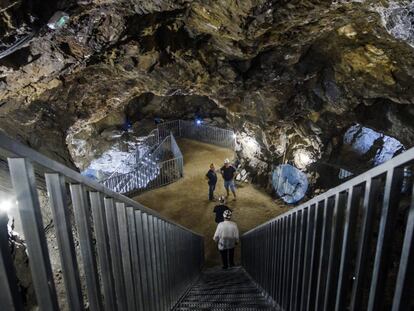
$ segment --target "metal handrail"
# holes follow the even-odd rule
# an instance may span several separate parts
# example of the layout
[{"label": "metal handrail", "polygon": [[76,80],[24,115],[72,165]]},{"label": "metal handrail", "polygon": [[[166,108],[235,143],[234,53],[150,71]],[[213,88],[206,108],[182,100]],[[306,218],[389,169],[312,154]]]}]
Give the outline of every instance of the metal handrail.
[{"label": "metal handrail", "polygon": [[0,150],[3,149],[12,153],[16,156],[30,159],[33,162],[45,168],[49,171],[59,173],[69,178],[71,182],[75,182],[86,186],[102,193],[107,197],[111,197],[115,199],[137,208],[144,212],[168,222],[185,230],[190,231],[194,234],[202,236],[164,217],[157,212],[121,194],[112,191],[101,184],[89,178],[84,176],[62,164],[8,137],[4,133],[0,132]]},{"label": "metal handrail", "polygon": [[160,137],[166,136],[173,132],[174,136],[177,137],[187,138],[201,141],[225,147],[229,148],[234,149],[235,141],[235,135],[234,131],[213,126],[209,125],[202,124],[198,124],[194,121],[182,120],[172,120],[174,121],[169,121],[159,124],[158,127],[160,133]]},{"label": "metal handrail", "polygon": [[0,52],[0,60],[11,54],[20,49],[30,42],[38,32],[34,31],[25,36],[20,39],[11,46],[4,50]]},{"label": "metal handrail", "polygon": [[[154,129],[147,135],[147,137],[144,143],[145,144],[149,147],[149,149],[145,154],[141,156],[141,158],[145,156],[146,154],[151,152],[154,148],[156,148],[161,144],[159,140],[159,133],[158,128]],[[156,141],[154,142],[152,142],[152,137],[156,137]],[[137,163],[139,159],[137,156]]]},{"label": "metal handrail", "polygon": [[[8,159],[10,175],[25,238],[37,301],[40,310],[59,310],[54,280],[42,220],[42,212],[37,191],[35,175],[45,179],[51,208],[67,298],[65,302],[71,310],[84,310],[84,296],[86,295],[90,310],[170,310],[200,271],[203,260],[203,238],[198,234],[161,216],[156,212],[122,195],[111,191],[100,184],[83,176],[69,168],[19,143],[0,133],[0,156]],[[21,310],[22,299],[18,290],[13,263],[10,255],[7,228],[7,215],[0,210],[0,290],[2,294],[2,306],[9,310]],[[73,236],[74,232],[78,235],[80,246],[80,259],[86,283],[86,288],[82,288]],[[70,222],[69,211],[70,202],[74,212],[74,223]],[[67,184],[71,195],[67,198]]]},{"label": "metal handrail", "polygon": [[[414,163],[414,147],[387,162],[349,180],[344,183],[245,233],[242,237],[242,262],[249,274],[275,301],[282,310],[304,309],[309,310],[379,310],[388,302],[390,310],[408,310],[410,296],[409,291],[414,281],[414,275],[407,271],[413,271],[414,259],[414,194],[413,181],[407,179]],[[399,267],[395,282],[392,287],[386,287],[386,275],[394,265]],[[400,236],[396,229],[397,219],[403,219],[404,226]],[[408,213],[400,211],[401,204],[409,204]],[[392,300],[385,300],[391,293],[395,293]],[[374,223],[378,228],[378,238],[374,232]],[[390,265],[392,256],[399,261]],[[400,246],[393,253],[392,244]],[[375,256],[371,259],[371,249],[375,250]],[[411,191],[407,193],[408,184]]]},{"label": "metal handrail", "polygon": [[314,204],[319,201],[325,200],[326,198],[334,196],[337,193],[342,192],[350,188],[360,184],[364,182],[368,179],[372,179],[377,177],[385,173],[388,168],[398,167],[407,163],[414,160],[414,147],[386,162],[369,170],[368,171],[349,180],[343,183],[336,187],[332,188],[325,192],[319,195],[314,197],[310,200],[284,213],[279,216],[268,221],[246,232],[244,235],[251,233],[251,232],[264,226],[277,219],[282,218],[298,211],[310,205]]},{"label": "metal handrail", "polygon": [[[118,176],[119,172],[118,173],[119,168],[123,165],[122,161],[115,169],[111,174],[110,176],[102,180],[103,183],[104,181],[109,179],[115,176]],[[130,160],[134,155],[134,154],[130,153],[132,154],[130,154],[126,157],[124,161],[126,162]]]},{"label": "metal handrail", "polygon": [[167,141],[171,140],[172,133],[171,136],[169,136],[165,137],[159,145],[151,152],[148,154],[152,154],[154,155],[158,154],[163,147],[167,142]]},{"label": "metal handrail", "polygon": [[[130,172],[114,176],[103,181],[104,185],[111,189],[121,193],[136,193],[166,185],[165,183],[161,183],[155,186],[153,184],[149,185],[155,178],[156,181],[160,172],[148,171],[143,167],[152,161],[154,163],[153,170],[158,171],[163,160],[161,156],[162,150],[164,148],[172,148],[173,140],[172,135],[165,137],[159,145],[153,150],[149,150],[141,157],[134,170]],[[171,159],[182,162],[182,154],[180,161],[177,156]],[[182,177],[182,166],[176,167],[181,171],[180,177]],[[177,176],[176,172],[171,172],[172,176]],[[150,178],[151,175],[154,178]]]},{"label": "metal handrail", "polygon": [[[149,149],[139,160],[137,157],[137,163],[134,170],[130,172],[121,174],[115,172],[108,178],[102,181],[105,185],[113,190],[123,193],[135,193],[154,188],[154,186],[148,187],[146,185],[153,180],[149,180],[143,176],[147,183],[144,188],[138,180],[145,174],[140,172],[148,163],[148,159],[150,159],[159,166],[162,160],[159,154],[168,144],[173,154],[173,158],[178,164],[174,167],[180,171],[171,171],[172,176],[183,176],[183,157],[180,149],[174,137],[182,137],[201,141],[233,149],[235,145],[235,135],[233,131],[212,126],[199,124],[190,121],[178,120],[173,120],[162,123],[158,125],[156,130],[159,144],[155,149]],[[167,185],[161,182],[158,187]],[[163,141],[159,142],[160,138]]]},{"label": "metal handrail", "polygon": [[234,149],[235,145],[235,135],[234,131],[203,124],[198,124],[194,122],[190,121],[183,120],[179,120],[179,129],[180,137],[192,139],[208,143],[213,144],[232,149]]},{"label": "metal handrail", "polygon": [[[157,138],[157,143],[154,145],[158,147],[158,129],[154,129],[150,131],[150,132],[146,137],[144,144],[146,144],[150,146],[152,145],[146,142],[150,140],[149,137],[156,136]],[[119,168],[121,167],[123,163],[120,163],[115,169],[110,176],[102,180],[101,182],[103,182],[115,176],[119,176],[120,175],[118,172]],[[125,161],[129,160],[131,157],[135,156],[136,152],[135,150],[135,152],[130,154],[126,159]],[[150,150],[146,152],[150,152]],[[144,153],[143,157],[145,155]],[[156,132],[157,134],[155,134]]]}]

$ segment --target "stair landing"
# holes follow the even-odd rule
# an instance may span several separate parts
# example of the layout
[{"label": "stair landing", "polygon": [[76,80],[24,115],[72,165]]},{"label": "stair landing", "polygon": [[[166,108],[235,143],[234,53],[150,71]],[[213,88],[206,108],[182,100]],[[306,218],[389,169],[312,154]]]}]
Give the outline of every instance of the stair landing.
[{"label": "stair landing", "polygon": [[265,311],[276,310],[266,298],[263,294],[248,277],[243,268],[237,267],[225,270],[218,267],[205,270],[198,281],[188,292],[174,310],[179,311],[195,310],[200,311],[206,310],[217,311],[233,310],[238,311],[251,311],[256,310]]}]

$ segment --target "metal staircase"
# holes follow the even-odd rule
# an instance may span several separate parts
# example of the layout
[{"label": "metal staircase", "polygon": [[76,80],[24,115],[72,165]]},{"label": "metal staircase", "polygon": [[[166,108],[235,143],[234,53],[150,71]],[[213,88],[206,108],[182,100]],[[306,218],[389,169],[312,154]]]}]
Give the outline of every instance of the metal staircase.
[{"label": "metal staircase", "polygon": [[135,156],[136,165],[132,171],[127,173],[119,173],[117,168],[109,177],[102,181],[103,185],[116,192],[126,194],[136,193],[166,185],[177,180],[183,176],[183,157],[179,147],[175,140],[175,137],[187,138],[233,149],[235,142],[235,135],[233,131],[216,127],[206,125],[202,125],[196,122],[180,120],[175,120],[159,124],[156,129],[152,130],[137,146],[136,151],[130,156]]},{"label": "metal staircase", "polygon": [[237,267],[226,270],[217,267],[203,271],[198,281],[188,292],[182,299],[178,305],[172,310],[177,311],[228,311],[265,311],[276,310],[271,299],[267,298],[264,294],[248,276],[242,267]]},{"label": "metal staircase", "polygon": [[163,150],[172,150],[172,145],[176,143],[172,133],[163,139],[159,144],[157,143],[146,145],[145,152],[141,153],[142,149],[142,145],[138,147],[135,153],[136,165],[133,171],[123,174],[115,173],[110,177],[102,182],[105,186],[118,193],[130,193],[133,191],[137,191],[146,189],[152,181],[156,180],[160,175],[163,164],[166,160],[181,161],[182,155],[180,151],[178,155],[171,152],[168,153]]},{"label": "metal staircase", "polygon": [[[194,232],[164,218],[155,212],[124,196],[114,192],[0,133],[0,163],[6,175],[0,198],[4,200],[5,194],[13,196],[12,204],[19,214],[26,245],[38,310],[145,311],[175,310],[180,311],[251,311],[255,310],[376,311],[408,311],[414,309],[414,184],[414,148],[334,188],[243,234],[241,238],[241,267],[224,271],[217,268],[201,272],[204,259],[203,237]],[[18,286],[16,268],[11,255],[7,224],[9,215],[0,209],[0,310],[24,310],[24,294]],[[52,266],[42,218],[47,206],[51,209],[57,246],[55,255],[60,261],[64,286],[58,296],[56,291],[57,277]],[[47,191],[48,201],[40,200],[41,191]],[[167,153],[172,150],[162,150],[159,155]]]},{"label": "metal staircase", "polygon": [[[203,237],[162,217],[154,211],[87,178],[74,171],[11,139],[0,132],[0,165],[5,176],[2,180],[0,195],[0,309],[6,311],[21,311],[34,308],[44,311],[70,310],[77,311],[132,311],[136,310],[151,311],[171,310],[183,294],[199,275],[204,260]],[[20,289],[17,277],[23,272],[14,270],[18,268],[13,261],[8,229],[9,216],[1,204],[7,198],[12,198],[10,204],[22,225],[19,231],[25,241],[36,300],[33,305],[26,306],[25,292]],[[52,255],[46,237],[42,218],[49,207],[52,212],[54,238],[57,244]],[[49,200],[45,202],[40,201],[39,194],[47,190]],[[60,279],[55,266],[59,263],[50,261],[53,255],[60,263]],[[148,162],[148,169],[153,169],[153,163]]]},{"label": "metal staircase", "polygon": [[127,193],[135,189],[145,188],[148,184],[150,182],[155,179],[159,175],[160,171],[159,165],[156,161],[149,157],[143,157],[140,161],[139,169],[133,171],[129,173],[120,175],[118,177],[118,183],[114,186],[113,191],[121,193]]}]

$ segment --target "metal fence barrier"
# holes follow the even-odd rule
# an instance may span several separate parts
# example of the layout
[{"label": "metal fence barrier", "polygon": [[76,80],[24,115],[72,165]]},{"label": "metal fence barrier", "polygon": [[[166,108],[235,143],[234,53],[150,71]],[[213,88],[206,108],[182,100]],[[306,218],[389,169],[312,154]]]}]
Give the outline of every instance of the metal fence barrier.
[{"label": "metal fence barrier", "polygon": [[199,124],[193,121],[175,120],[159,124],[155,130],[151,131],[145,141],[148,146],[148,151],[144,154],[139,154],[139,151],[135,152],[136,166],[134,170],[130,172],[122,174],[115,172],[108,178],[102,181],[104,185],[113,191],[125,194],[137,194],[147,190],[154,189],[171,183],[183,177],[183,156],[179,147],[174,137],[181,137],[209,143],[228,148],[234,149],[235,143],[235,135],[233,131],[216,127]]},{"label": "metal fence barrier", "polygon": [[[199,274],[203,261],[203,237],[162,217],[157,213],[126,197],[111,191],[103,186],[9,138],[0,132],[0,162],[7,163],[12,185],[7,187],[12,189],[13,200],[17,201],[17,206],[26,243],[33,283],[39,309],[43,311],[64,309],[77,310],[142,310],[149,311],[170,310],[186,289]],[[0,304],[2,310],[23,310],[21,294],[18,289],[15,270],[10,253],[7,226],[8,217],[4,211],[0,211]],[[66,298],[64,302],[58,301],[50,257],[41,214],[51,209],[64,282]],[[37,185],[39,179],[45,180],[50,206],[40,206]],[[79,241],[79,246],[75,247],[74,239]],[[73,210],[74,222],[71,221],[71,210]],[[6,193],[0,192],[2,199]]]},{"label": "metal fence barrier", "polygon": [[135,154],[136,159],[136,163],[139,163],[142,158],[143,157],[148,153],[154,150],[161,143],[158,129],[154,129],[146,136],[142,142],[142,145],[146,146],[148,148],[146,153],[142,154],[140,152],[140,148],[137,148]]},{"label": "metal fence barrier", "polygon": [[[159,148],[157,148],[151,156],[154,162],[162,159],[162,162],[157,162],[157,166],[158,170],[156,177],[149,181],[145,187],[133,189],[134,193],[138,193],[170,184],[183,177],[183,156],[177,143],[172,133],[164,139],[165,143],[161,144]],[[138,170],[137,173],[141,173],[141,170]]]},{"label": "metal fence barrier", "polygon": [[157,126],[159,133],[160,140],[161,139],[163,139],[172,133],[175,137],[181,137],[180,132],[180,120],[172,120],[174,121],[169,121],[158,124]]},{"label": "metal fence barrier", "polygon": [[[120,163],[110,175],[105,177],[101,179],[101,182],[112,190],[117,191],[111,186],[107,186],[115,184],[108,181],[108,185],[104,182],[116,176],[122,175],[122,173],[119,173],[119,168],[126,162],[130,162],[134,157],[135,163],[139,164],[143,156],[144,156],[156,148],[160,143],[159,138],[158,129],[154,129],[144,137],[138,144],[138,146],[134,152],[128,155],[128,156],[124,161]],[[142,150],[146,150],[146,152],[142,154]],[[144,146],[144,148],[141,147]]]},{"label": "metal fence barrier", "polygon": [[414,203],[412,174],[406,174],[413,171],[414,148],[385,163],[336,187],[244,234],[241,239],[242,245],[242,263],[251,276],[274,300],[282,310],[315,310],[319,311],[362,310],[376,311],[381,310],[401,311],[414,309]]},{"label": "metal fence barrier", "polygon": [[158,146],[154,149],[150,149],[145,154],[140,156],[137,160],[136,168],[132,171],[124,174],[116,174],[109,178],[101,182],[112,191],[125,194],[137,194],[144,191],[157,188],[173,182],[183,177],[183,156],[171,131],[170,135],[166,136]]},{"label": "metal fence barrier", "polygon": [[168,135],[171,131],[175,137],[179,137],[191,139],[216,145],[232,149],[234,149],[235,145],[235,135],[234,131],[230,130],[207,125],[199,124],[195,121],[181,120],[176,120],[167,122],[158,125],[159,133],[160,137],[162,138]]},{"label": "metal fence barrier", "polygon": [[235,149],[235,135],[234,131],[220,128],[212,126],[205,125],[190,121],[179,120],[180,130],[180,137],[187,138],[220,146],[225,147],[231,149]]}]

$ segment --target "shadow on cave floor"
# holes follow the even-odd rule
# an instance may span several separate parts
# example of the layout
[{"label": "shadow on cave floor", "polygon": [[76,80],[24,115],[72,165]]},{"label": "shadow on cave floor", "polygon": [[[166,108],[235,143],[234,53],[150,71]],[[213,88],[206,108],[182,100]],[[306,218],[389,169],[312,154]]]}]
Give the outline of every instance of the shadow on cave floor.
[{"label": "shadow on cave floor", "polygon": [[[212,239],[216,226],[214,219],[213,209],[217,202],[208,202],[208,189],[207,182],[204,177],[212,161],[218,169],[226,158],[233,159],[233,152],[227,149],[182,138],[178,142],[184,157],[184,178],[170,185],[144,193],[133,199],[159,212],[164,216],[205,236],[205,257],[207,266],[212,266],[220,263],[219,254]],[[287,206],[275,203],[270,196],[263,191],[250,184],[245,184],[238,188],[238,201],[229,201],[227,205],[233,210],[233,219],[238,225],[241,234],[262,223],[282,213],[287,211]],[[225,193],[222,179],[220,175],[215,192],[216,197]],[[240,248],[236,247],[236,260],[239,261],[240,255]]]}]

